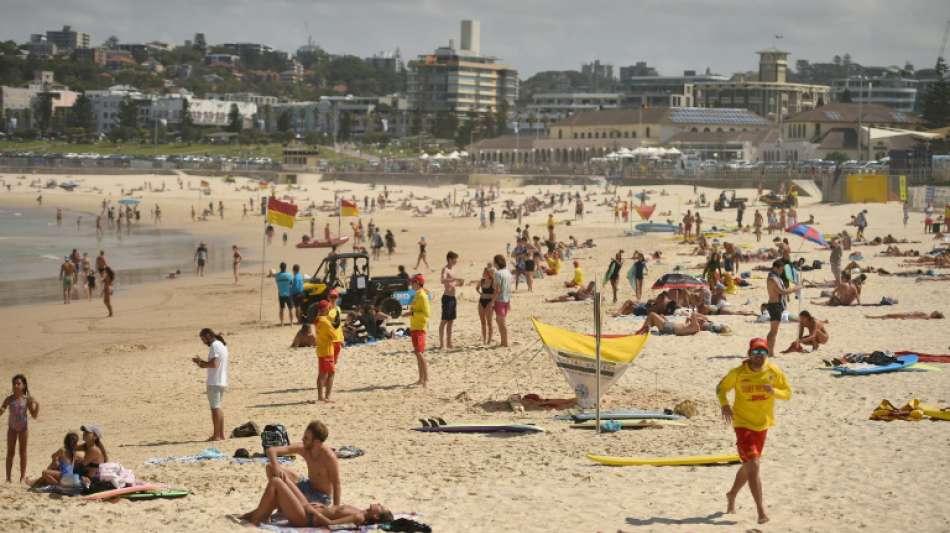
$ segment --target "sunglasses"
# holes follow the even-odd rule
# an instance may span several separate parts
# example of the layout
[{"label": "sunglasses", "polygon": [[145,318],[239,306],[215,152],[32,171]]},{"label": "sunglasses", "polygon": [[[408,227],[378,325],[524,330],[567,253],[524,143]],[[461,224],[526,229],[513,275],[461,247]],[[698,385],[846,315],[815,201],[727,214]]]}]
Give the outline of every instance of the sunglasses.
[{"label": "sunglasses", "polygon": [[750,351],[750,355],[755,356],[767,356],[768,354],[768,350],[766,349],[755,349]]}]

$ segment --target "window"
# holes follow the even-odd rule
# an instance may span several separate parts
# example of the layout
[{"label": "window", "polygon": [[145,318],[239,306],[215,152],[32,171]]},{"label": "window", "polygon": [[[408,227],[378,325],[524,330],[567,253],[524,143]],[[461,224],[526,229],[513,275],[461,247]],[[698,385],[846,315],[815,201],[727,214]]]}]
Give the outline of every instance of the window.
[{"label": "window", "polygon": [[650,138],[650,128],[649,125],[646,129],[646,138]]}]

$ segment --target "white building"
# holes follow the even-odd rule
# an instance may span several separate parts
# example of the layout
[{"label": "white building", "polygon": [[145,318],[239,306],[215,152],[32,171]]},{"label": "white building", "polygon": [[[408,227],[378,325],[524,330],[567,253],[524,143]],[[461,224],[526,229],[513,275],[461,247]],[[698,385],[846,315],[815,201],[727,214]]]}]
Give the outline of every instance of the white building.
[{"label": "white building", "polygon": [[255,103],[196,98],[189,94],[166,95],[155,99],[152,103],[151,109],[153,118],[159,120],[165,120],[169,125],[181,124],[183,104],[183,99],[187,99],[189,104],[189,110],[193,124],[197,126],[214,127],[224,127],[229,125],[229,116],[232,105],[236,106],[242,118],[242,128],[247,129],[253,127],[254,119],[258,111],[258,107]]},{"label": "white building", "polygon": [[856,77],[832,80],[832,94],[835,102],[840,102],[846,90],[850,93],[852,103],[877,104],[885,106],[898,111],[909,112],[914,112],[918,89],[918,80],[903,77],[896,73],[890,73],[870,78]]},{"label": "white building", "polygon": [[266,105],[276,105],[279,100],[277,96],[269,96],[252,93],[206,93],[206,97],[209,99],[233,102],[241,102],[252,103],[258,106],[259,109]]},{"label": "white building", "polygon": [[139,127],[148,127],[150,123],[150,104],[152,97],[141,92],[133,87],[121,85],[117,85],[104,90],[90,90],[85,93],[92,103],[96,124],[96,133],[107,133],[120,124],[120,105],[127,99],[138,103],[137,119]]}]

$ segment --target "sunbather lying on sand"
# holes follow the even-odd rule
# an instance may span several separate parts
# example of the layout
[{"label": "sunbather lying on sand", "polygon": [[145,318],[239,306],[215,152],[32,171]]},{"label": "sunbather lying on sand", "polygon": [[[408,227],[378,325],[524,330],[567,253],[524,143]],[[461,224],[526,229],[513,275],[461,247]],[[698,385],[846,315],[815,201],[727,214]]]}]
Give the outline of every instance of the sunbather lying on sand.
[{"label": "sunbather lying on sand", "polygon": [[389,522],[393,520],[393,514],[380,504],[371,504],[367,509],[361,509],[348,505],[326,505],[318,503],[309,503],[297,486],[278,477],[273,477],[269,481],[258,507],[254,510],[239,517],[256,525],[269,520],[273,512],[279,509],[292,527],[323,527],[341,524],[353,524],[357,526]]},{"label": "sunbather lying on sand", "polygon": [[919,251],[915,250],[909,250],[903,251],[897,246],[892,245],[887,247],[885,251],[880,254],[884,256],[897,257],[915,257],[920,255]]},{"label": "sunbather lying on sand", "polygon": [[892,313],[881,315],[865,315],[865,318],[872,319],[898,319],[896,320],[913,319],[927,320],[936,319],[944,319],[945,317],[940,311],[934,311],[928,314],[929,313],[918,311],[916,312]]},{"label": "sunbather lying on sand", "polygon": [[667,319],[664,317],[655,313],[650,313],[643,325],[635,334],[646,334],[652,327],[656,327],[660,335],[666,335],[687,336],[694,335],[703,329],[704,324],[711,323],[707,317],[699,313],[694,313],[686,318],[685,323],[679,324]]},{"label": "sunbather lying on sand", "polygon": [[555,303],[573,301],[581,301],[589,299],[593,297],[595,290],[595,282],[590,282],[585,288],[581,288],[575,291],[570,291],[566,294],[555,298],[546,300],[547,303]]}]

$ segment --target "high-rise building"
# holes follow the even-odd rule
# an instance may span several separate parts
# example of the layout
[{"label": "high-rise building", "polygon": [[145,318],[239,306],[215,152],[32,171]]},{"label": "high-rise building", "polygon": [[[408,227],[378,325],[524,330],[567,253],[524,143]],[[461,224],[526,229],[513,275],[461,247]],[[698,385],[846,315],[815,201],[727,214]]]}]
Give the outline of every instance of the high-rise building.
[{"label": "high-rise building", "polygon": [[448,46],[437,48],[433,53],[421,55],[409,65],[408,93],[412,108],[422,112],[451,112],[462,116],[470,112],[481,113],[497,112],[503,101],[512,109],[518,94],[518,73],[511,66],[499,63],[495,57],[480,54],[480,38],[478,21],[463,21],[463,43],[471,49],[456,49],[452,40]]},{"label": "high-rise building", "polygon": [[915,111],[915,105],[918,94],[918,80],[902,76],[896,69],[892,71],[886,71],[877,75],[867,76],[853,76],[846,78],[832,80],[832,94],[834,102],[841,102],[846,90],[852,103],[879,104],[900,111],[910,112]]},{"label": "high-rise building", "polygon": [[61,31],[50,30],[46,32],[46,37],[49,42],[55,44],[58,49],[65,50],[72,50],[84,48],[90,48],[91,38],[89,33],[73,31],[70,25],[64,25]]},{"label": "high-rise building", "polygon": [[640,61],[635,64],[630,66],[620,67],[619,72],[620,81],[622,84],[631,78],[638,77],[653,77],[658,76],[657,70],[653,67],[648,66],[645,61]]}]

